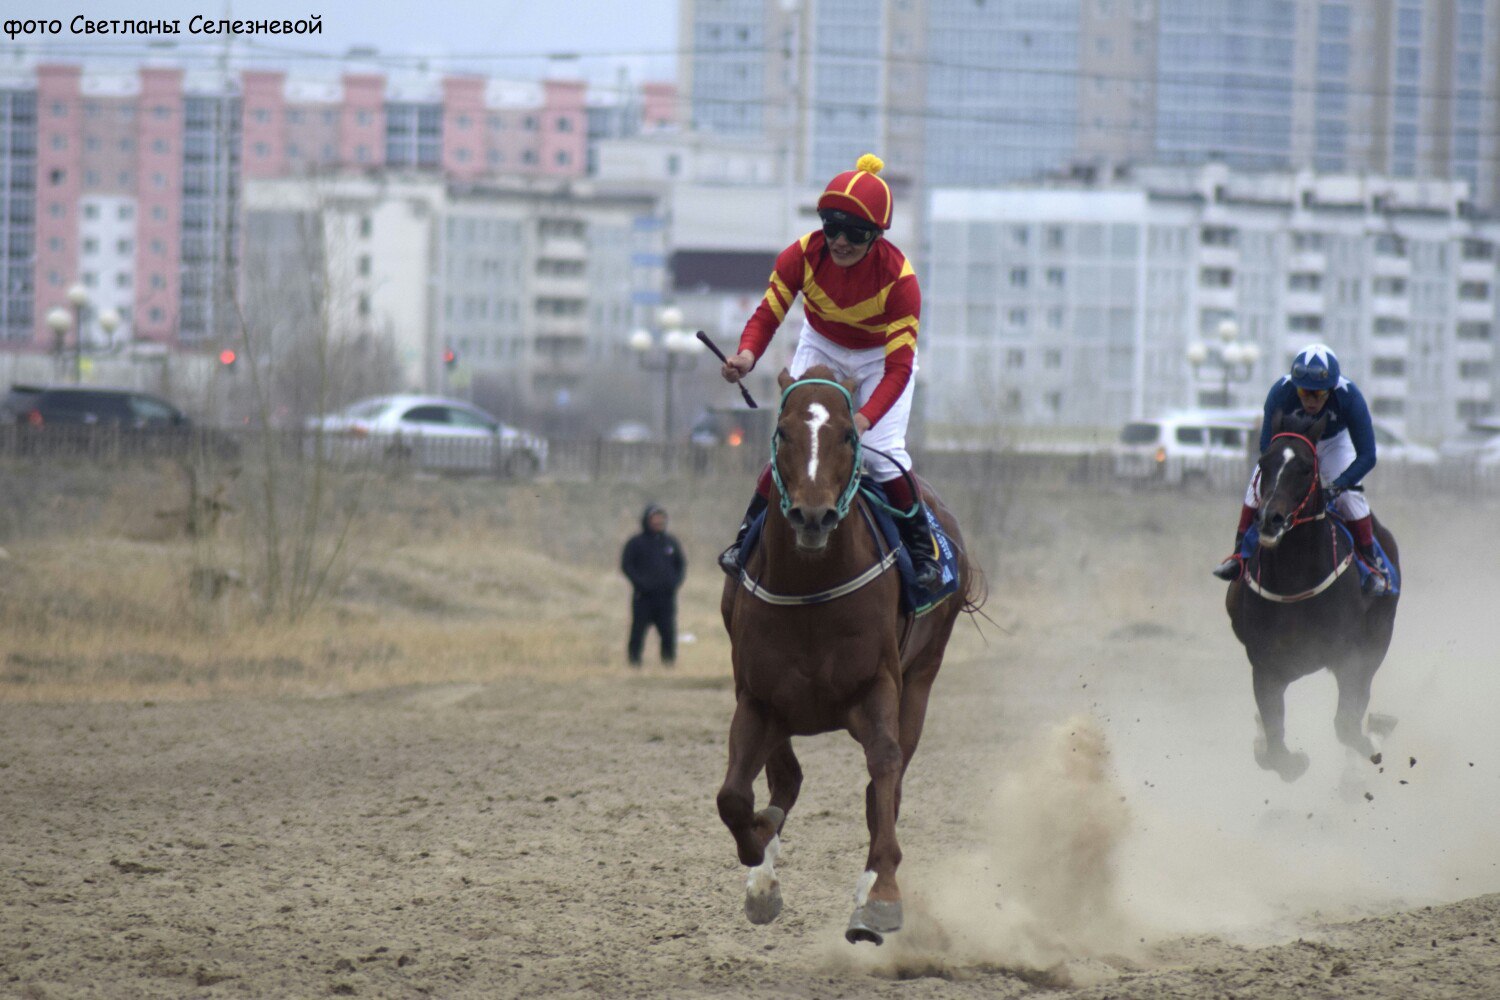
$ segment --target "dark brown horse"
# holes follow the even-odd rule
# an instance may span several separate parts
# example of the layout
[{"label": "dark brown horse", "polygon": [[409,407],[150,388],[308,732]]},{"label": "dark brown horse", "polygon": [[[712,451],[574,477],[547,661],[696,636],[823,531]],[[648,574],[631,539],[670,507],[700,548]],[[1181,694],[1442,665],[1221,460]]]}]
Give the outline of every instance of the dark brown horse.
[{"label": "dark brown horse", "polygon": [[[1262,768],[1277,771],[1285,781],[1295,781],[1309,766],[1306,754],[1288,752],[1284,730],[1284,695],[1289,683],[1327,666],[1335,676],[1339,690],[1334,731],[1341,742],[1367,757],[1376,751],[1364,728],[1372,681],[1385,656],[1391,639],[1398,597],[1367,597],[1361,589],[1351,543],[1328,516],[1315,447],[1327,424],[1327,416],[1312,421],[1275,417],[1271,445],[1259,461],[1262,502],[1258,519],[1259,547],[1228,591],[1226,602],[1235,635],[1244,645],[1252,667],[1253,686],[1263,731],[1264,746],[1256,745],[1256,760]],[[1399,556],[1394,536],[1377,522],[1375,535],[1399,573]],[[1381,734],[1394,720],[1371,716],[1371,729]]]},{"label": "dark brown horse", "polygon": [[[914,619],[900,614],[898,573],[860,516],[844,518],[866,500],[857,496],[859,442],[853,421],[853,382],[837,384],[828,368],[814,367],[798,381],[781,372],[782,404],[774,434],[773,457],[779,495],[771,500],[761,540],[738,579],[727,581],[721,608],[731,640],[736,706],[730,730],[728,772],[717,797],[719,813],[737,843],[739,860],[750,870],[745,908],[752,923],[768,923],[780,913],[781,897],[774,866],[781,828],[796,801],[803,777],[790,738],[846,729],[863,747],[870,780],[866,790],[866,817],[871,842],[846,938],[876,943],[901,927],[901,894],[895,875],[902,856],[895,832],[903,778],[918,745],[929,695],[958,613],[976,607],[970,598],[977,571],[963,554],[956,523],[928,489],[922,491],[959,554],[959,590],[928,613]],[[771,798],[767,807],[756,812],[753,783],[764,768]]]}]

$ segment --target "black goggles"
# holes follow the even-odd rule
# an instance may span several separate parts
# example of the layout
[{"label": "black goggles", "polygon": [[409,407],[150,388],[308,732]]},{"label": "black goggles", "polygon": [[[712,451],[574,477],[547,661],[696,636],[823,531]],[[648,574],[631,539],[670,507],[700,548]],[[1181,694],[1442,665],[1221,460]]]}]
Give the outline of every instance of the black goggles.
[{"label": "black goggles", "polygon": [[1315,362],[1311,364],[1297,362],[1292,366],[1291,373],[1294,380],[1307,380],[1320,381],[1325,380],[1329,374],[1329,370],[1325,365]]},{"label": "black goggles", "polygon": [[877,234],[876,230],[867,227],[834,221],[824,221],[822,230],[828,243],[832,243],[842,236],[851,244],[858,246],[871,242]]}]

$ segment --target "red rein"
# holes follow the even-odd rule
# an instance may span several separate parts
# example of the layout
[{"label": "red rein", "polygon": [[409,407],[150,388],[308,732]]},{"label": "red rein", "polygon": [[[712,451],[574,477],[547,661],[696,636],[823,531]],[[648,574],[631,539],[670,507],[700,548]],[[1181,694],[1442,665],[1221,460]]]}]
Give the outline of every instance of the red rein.
[{"label": "red rein", "polygon": [[1311,451],[1313,463],[1313,476],[1307,493],[1295,509],[1291,512],[1289,529],[1316,519],[1316,515],[1304,518],[1299,518],[1300,514],[1318,490],[1320,483],[1319,460],[1316,445],[1308,438],[1303,435],[1292,432],[1283,432],[1273,435],[1271,442],[1273,443],[1280,438],[1293,438],[1303,442]]}]

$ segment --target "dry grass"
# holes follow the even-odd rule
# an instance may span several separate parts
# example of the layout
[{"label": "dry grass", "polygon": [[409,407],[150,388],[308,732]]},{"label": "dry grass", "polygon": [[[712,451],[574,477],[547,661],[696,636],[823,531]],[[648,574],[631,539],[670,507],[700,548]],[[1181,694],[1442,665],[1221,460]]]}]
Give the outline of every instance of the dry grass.
[{"label": "dry grass", "polygon": [[0,701],[188,699],[236,694],[308,696],[418,683],[483,682],[524,675],[566,679],[622,670],[629,590],[617,567],[619,551],[648,500],[666,502],[693,565],[682,597],[680,631],[695,637],[680,648],[677,673],[707,678],[723,675],[729,651],[716,613],[721,579],[710,562],[743,502],[730,489],[715,503],[698,484],[635,484],[629,488],[547,483],[514,485],[444,479],[382,480],[368,490],[346,573],[335,597],[296,625],[261,621],[253,586],[231,586],[215,601],[192,595],[188,577],[207,552],[217,566],[238,571],[247,550],[236,514],[227,518],[212,544],[191,540],[163,510],[178,509],[176,473],[165,466],[146,469],[16,471],[33,485],[0,522],[7,557],[0,564]]},{"label": "dry grass", "polygon": [[[183,482],[175,467],[73,467],[0,467],[0,701],[192,699],[230,695],[321,696],[400,685],[494,681],[514,676],[570,680],[622,673],[630,589],[617,569],[620,549],[647,502],[664,502],[690,560],[689,578],[680,599],[679,675],[711,683],[727,683],[729,650],[718,611],[722,579],[712,561],[736,525],[751,483],[735,479],[578,483],[503,484],[485,480],[381,479],[365,484],[364,505],[335,595],[294,625],[262,620],[254,591],[245,512],[254,501],[244,486],[214,540],[193,542],[176,519],[159,514],[183,508]],[[990,580],[993,595],[985,612],[1004,630],[1069,630],[1082,606],[1112,610],[1129,594],[1154,590],[1160,573],[1193,573],[1220,557],[1232,534],[1237,495],[1119,492],[1087,486],[994,482],[945,492]],[[251,580],[211,601],[192,596],[188,578],[205,561]],[[984,657],[1005,634],[961,620],[949,658]],[[1428,499],[1378,497],[1377,508],[1410,531],[1424,521]],[[657,672],[653,635],[647,646],[647,673]],[[1167,546],[1191,548],[1163,561]]]}]

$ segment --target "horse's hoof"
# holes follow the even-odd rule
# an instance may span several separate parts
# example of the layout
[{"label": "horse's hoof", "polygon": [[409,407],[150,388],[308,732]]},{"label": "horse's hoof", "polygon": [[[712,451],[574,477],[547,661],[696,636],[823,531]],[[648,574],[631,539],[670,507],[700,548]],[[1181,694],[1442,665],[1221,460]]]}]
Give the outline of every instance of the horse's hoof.
[{"label": "horse's hoof", "polygon": [[851,916],[846,932],[846,940],[853,945],[863,941],[878,945],[883,944],[885,935],[899,931],[902,925],[902,907],[900,900],[892,902],[870,901],[856,908]]},{"label": "horse's hoof", "polygon": [[1372,712],[1367,715],[1367,727],[1369,732],[1382,738],[1388,737],[1393,732],[1398,720],[1394,716]]},{"label": "horse's hoof", "polygon": [[783,906],[783,902],[778,879],[772,876],[765,880],[767,884],[757,885],[753,875],[747,890],[744,905],[746,916],[752,924],[763,925],[771,923],[779,916]]},{"label": "horse's hoof", "polygon": [[1299,752],[1286,754],[1279,763],[1276,769],[1283,781],[1287,783],[1296,782],[1309,768],[1309,758],[1307,754]]}]

